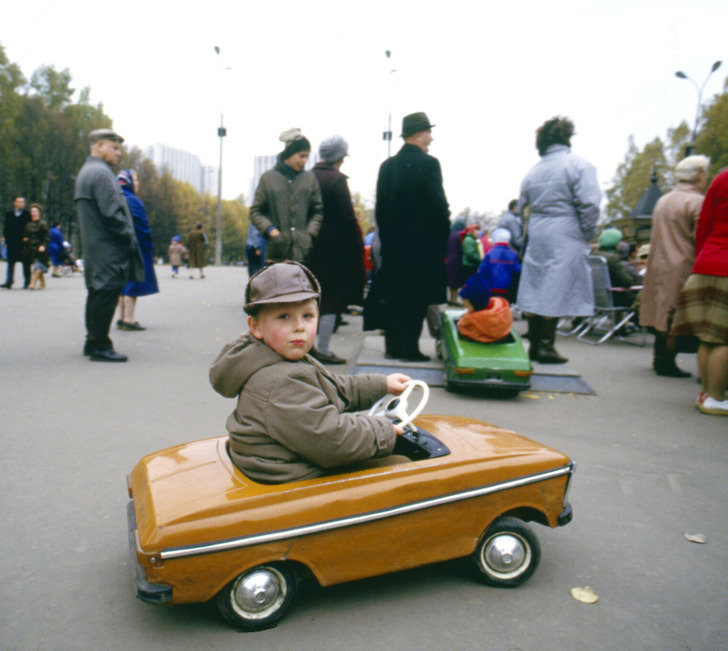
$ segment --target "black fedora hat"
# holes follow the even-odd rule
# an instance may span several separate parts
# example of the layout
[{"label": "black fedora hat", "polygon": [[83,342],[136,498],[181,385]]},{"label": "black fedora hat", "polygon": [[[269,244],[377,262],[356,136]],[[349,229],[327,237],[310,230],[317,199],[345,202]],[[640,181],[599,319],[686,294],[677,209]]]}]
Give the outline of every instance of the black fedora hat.
[{"label": "black fedora hat", "polygon": [[418,112],[407,115],[403,118],[402,127],[402,132],[401,137],[406,138],[418,132],[428,130],[436,125],[430,123],[426,113],[422,112]]}]

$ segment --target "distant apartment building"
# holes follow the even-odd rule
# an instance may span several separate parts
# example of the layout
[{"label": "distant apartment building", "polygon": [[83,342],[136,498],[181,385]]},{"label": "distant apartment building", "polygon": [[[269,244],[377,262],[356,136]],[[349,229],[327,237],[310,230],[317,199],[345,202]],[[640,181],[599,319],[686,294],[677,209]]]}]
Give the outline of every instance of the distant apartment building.
[{"label": "distant apartment building", "polygon": [[[277,154],[271,155],[255,156],[253,163],[253,176],[251,181],[250,192],[248,196],[248,203],[252,204],[257,187],[263,174],[275,166],[278,158]],[[307,162],[305,169],[310,170],[319,160],[318,152],[312,152]]]},{"label": "distant apartment building", "polygon": [[154,164],[160,173],[167,172],[175,179],[190,184],[197,192],[216,195],[218,190],[218,176],[219,172],[218,167],[202,166],[199,158],[194,154],[162,144],[156,144],[147,148],[146,155]]}]

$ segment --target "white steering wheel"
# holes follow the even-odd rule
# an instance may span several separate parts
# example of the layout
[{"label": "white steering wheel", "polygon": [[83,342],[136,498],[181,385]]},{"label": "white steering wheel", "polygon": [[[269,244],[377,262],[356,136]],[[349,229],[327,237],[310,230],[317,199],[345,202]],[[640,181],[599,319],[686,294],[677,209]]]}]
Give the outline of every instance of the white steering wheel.
[{"label": "white steering wheel", "polygon": [[[406,389],[399,396],[395,396],[388,394],[376,402],[367,413],[371,416],[385,416],[397,424],[404,426],[410,425],[414,419],[419,415],[427,403],[429,396],[429,387],[425,382],[418,380],[412,380],[407,383]],[[408,399],[416,387],[422,390],[422,395],[418,404],[412,411],[409,411],[408,404]],[[416,427],[412,424],[412,428],[416,431]]]}]

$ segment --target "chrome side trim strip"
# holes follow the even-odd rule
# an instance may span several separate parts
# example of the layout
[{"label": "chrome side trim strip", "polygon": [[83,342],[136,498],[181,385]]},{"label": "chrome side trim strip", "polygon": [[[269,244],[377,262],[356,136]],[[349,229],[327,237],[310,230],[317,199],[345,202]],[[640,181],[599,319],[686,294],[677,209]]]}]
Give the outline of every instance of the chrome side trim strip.
[{"label": "chrome side trim strip", "polygon": [[288,539],[352,526],[393,517],[455,502],[466,500],[571,474],[574,470],[574,464],[571,463],[561,468],[520,478],[408,504],[388,509],[287,529],[220,541],[163,550],[160,554],[161,560],[166,560],[225,551]]}]

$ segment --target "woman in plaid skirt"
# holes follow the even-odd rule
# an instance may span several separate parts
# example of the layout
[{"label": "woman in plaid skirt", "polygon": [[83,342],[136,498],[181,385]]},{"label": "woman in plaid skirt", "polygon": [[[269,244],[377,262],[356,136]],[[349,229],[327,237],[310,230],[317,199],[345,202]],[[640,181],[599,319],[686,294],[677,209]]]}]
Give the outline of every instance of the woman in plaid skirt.
[{"label": "woman in plaid skirt", "polygon": [[673,320],[672,334],[680,335],[689,334],[697,336],[700,341],[698,352],[698,365],[702,387],[696,406],[702,412],[707,414],[728,416],[728,400],[724,399],[728,384],[728,168],[716,176],[707,193],[700,213],[696,234],[696,262],[681,294]]}]

